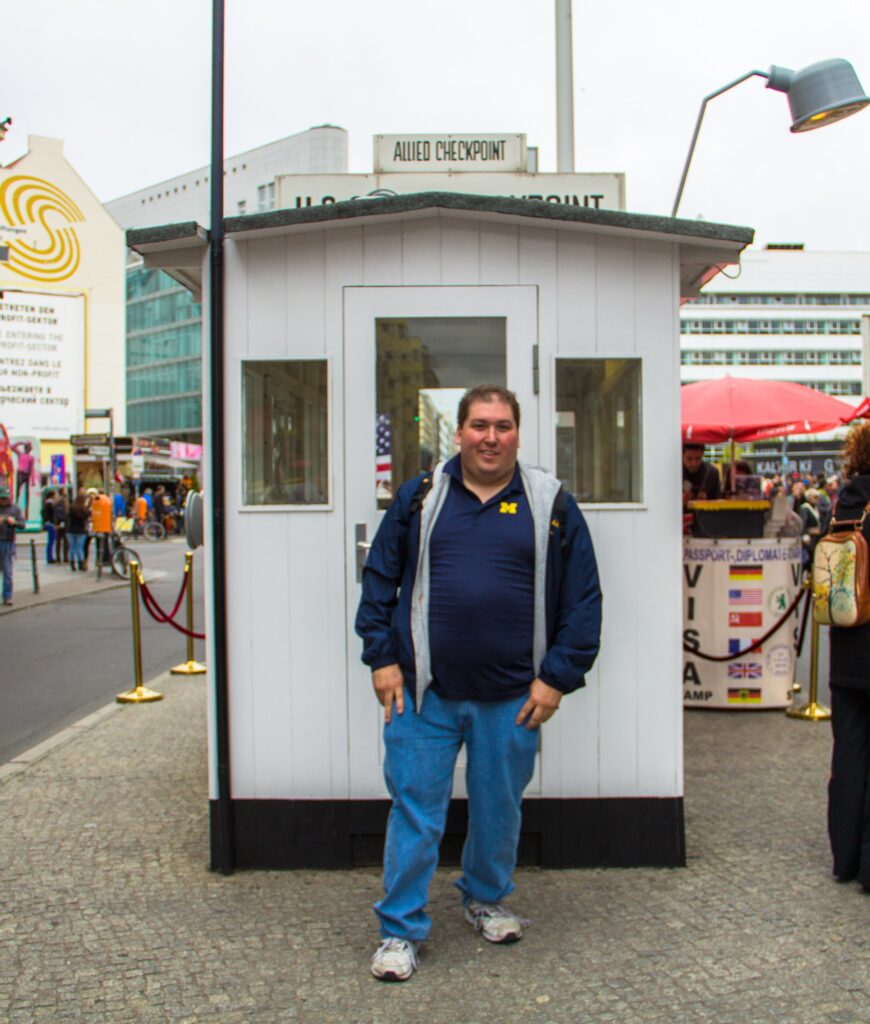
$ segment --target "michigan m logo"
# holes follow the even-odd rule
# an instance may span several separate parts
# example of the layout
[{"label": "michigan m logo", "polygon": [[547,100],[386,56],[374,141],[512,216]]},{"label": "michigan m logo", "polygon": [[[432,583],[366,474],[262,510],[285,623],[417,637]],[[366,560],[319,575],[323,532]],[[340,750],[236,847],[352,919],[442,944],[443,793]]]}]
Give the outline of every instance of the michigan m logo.
[{"label": "michigan m logo", "polygon": [[503,501],[500,503],[499,512],[502,514],[506,514],[517,515],[517,502],[511,502]]}]

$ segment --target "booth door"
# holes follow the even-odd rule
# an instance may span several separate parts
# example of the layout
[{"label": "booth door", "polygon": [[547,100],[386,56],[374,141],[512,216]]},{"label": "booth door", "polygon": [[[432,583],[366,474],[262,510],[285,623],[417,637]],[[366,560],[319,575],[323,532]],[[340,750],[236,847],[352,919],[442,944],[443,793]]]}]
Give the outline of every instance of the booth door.
[{"label": "booth door", "polygon": [[[373,694],[370,672],[360,661],[361,641],[353,629],[360,593],[361,572],[367,549],[396,488],[405,480],[454,454],[453,439],[458,401],[466,388],[483,383],[504,384],[516,393],[521,407],[520,458],[538,464],[538,413],[535,377],[538,313],[537,287],[531,286],[488,287],[351,287],[344,290],[345,522],[348,656],[348,730],[350,797],[357,799],[384,797],[381,710]],[[464,758],[459,756],[453,795],[464,797]],[[539,764],[528,792],[540,791]]]}]

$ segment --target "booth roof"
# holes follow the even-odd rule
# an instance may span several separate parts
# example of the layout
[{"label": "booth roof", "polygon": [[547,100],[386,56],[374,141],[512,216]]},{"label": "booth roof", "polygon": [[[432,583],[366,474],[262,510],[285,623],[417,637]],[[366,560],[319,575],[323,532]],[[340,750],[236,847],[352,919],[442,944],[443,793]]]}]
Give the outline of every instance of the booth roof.
[{"label": "booth roof", "polygon": [[[555,228],[574,227],[598,233],[652,237],[679,242],[681,249],[681,297],[691,297],[725,265],[736,263],[743,248],[753,242],[754,232],[752,228],[661,216],[566,205],[539,200],[445,192],[426,192],[382,197],[362,198],[319,206],[286,209],[225,219],[224,227],[227,237],[276,235],[299,229],[342,227],[349,221],[379,222],[415,218],[442,210],[446,215],[497,219],[502,222],[549,224]],[[143,255],[147,266],[162,269],[196,293],[201,293],[203,251],[208,243],[208,232],[194,221],[149,228],[132,229],[127,232],[128,247]]]}]

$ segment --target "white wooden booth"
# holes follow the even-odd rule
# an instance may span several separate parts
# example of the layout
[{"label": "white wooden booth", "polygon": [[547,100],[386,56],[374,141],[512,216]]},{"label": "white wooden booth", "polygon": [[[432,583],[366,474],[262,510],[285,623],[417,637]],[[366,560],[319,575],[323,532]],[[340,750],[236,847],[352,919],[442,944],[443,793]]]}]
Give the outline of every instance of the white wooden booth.
[{"label": "white wooden booth", "polygon": [[[419,440],[436,449],[454,425],[456,389],[488,381],[505,383],[517,393],[522,408],[521,458],[551,468],[574,489],[592,532],[605,596],[601,653],[584,689],[564,699],[560,713],[542,729],[538,767],[526,797],[520,859],[547,866],[683,864],[679,305],[752,241],[749,229],[504,198],[425,193],[269,213],[226,220],[225,430],[230,797],[236,864],[241,867],[334,867],[379,861],[388,802],[382,775],[381,716],[353,627],[359,592],[360,540],[373,537],[390,488],[419,468]],[[130,246],[195,289],[207,266],[205,232],[191,224],[129,232]],[[464,829],[463,777],[459,765],[444,856]],[[376,441],[377,425],[390,427],[392,474]]]}]

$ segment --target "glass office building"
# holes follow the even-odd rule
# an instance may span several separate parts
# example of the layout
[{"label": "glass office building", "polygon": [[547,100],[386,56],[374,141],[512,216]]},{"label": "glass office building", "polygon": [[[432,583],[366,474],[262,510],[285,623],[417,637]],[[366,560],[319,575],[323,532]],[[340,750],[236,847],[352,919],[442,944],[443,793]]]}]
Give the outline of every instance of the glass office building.
[{"label": "glass office building", "polygon": [[[127,268],[127,325],[126,329],[127,383],[127,432],[162,437],[194,443],[202,443],[202,310],[189,291],[162,271],[144,268],[141,258],[130,253]],[[322,125],[231,157],[224,162],[226,216],[253,214],[274,209],[276,202],[276,177],[282,174],[347,173],[347,132],[338,126]],[[124,229],[190,221],[209,224],[210,167],[191,171],[106,203],[106,209]]]},{"label": "glass office building", "polygon": [[200,443],[202,435],[201,305],[194,301],[190,292],[162,271],[147,269],[140,262],[127,267],[127,428],[129,433],[166,436],[178,440]]}]

